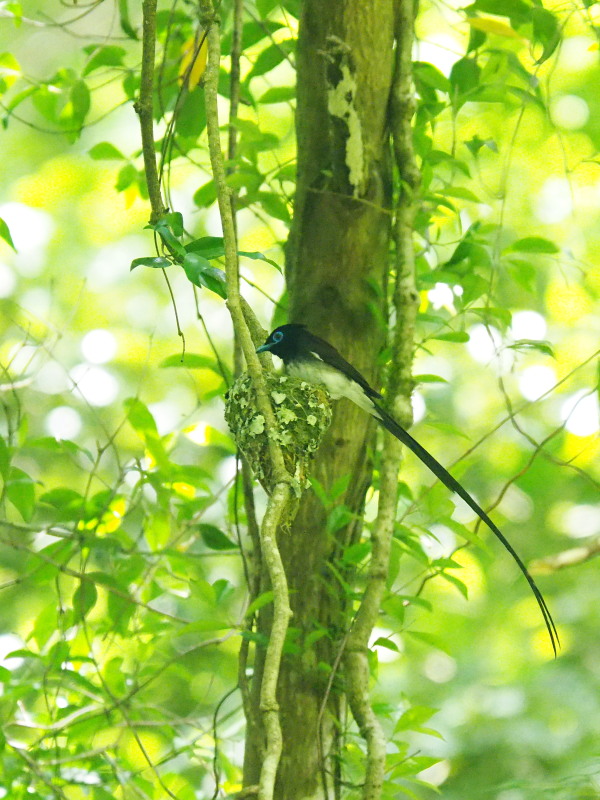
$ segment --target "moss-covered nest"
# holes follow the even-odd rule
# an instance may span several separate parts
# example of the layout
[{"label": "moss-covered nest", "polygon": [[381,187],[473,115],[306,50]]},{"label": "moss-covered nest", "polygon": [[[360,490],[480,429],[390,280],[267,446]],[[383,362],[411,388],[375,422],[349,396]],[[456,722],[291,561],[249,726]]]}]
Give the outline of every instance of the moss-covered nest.
[{"label": "moss-covered nest", "polygon": [[[272,400],[279,430],[273,432],[273,436],[281,446],[286,467],[296,482],[298,493],[308,485],[309,467],[313,455],[318,448],[331,421],[332,413],[328,394],[325,389],[291,377],[265,373],[266,386]],[[264,416],[257,411],[255,394],[249,374],[245,373],[235,381],[229,392],[226,405],[225,418],[240,449],[249,463],[255,475],[268,492],[273,488]]]}]

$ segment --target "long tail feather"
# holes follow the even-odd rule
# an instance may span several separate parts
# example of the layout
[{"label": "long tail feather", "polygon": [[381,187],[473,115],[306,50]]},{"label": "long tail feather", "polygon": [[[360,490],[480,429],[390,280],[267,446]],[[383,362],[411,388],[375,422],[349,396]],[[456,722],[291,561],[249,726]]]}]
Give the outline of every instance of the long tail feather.
[{"label": "long tail feather", "polygon": [[547,629],[555,656],[560,643],[555,624],[543,596],[523,562],[509,541],[486,513],[463,487],[444,467],[381,407],[374,403],[374,415],[386,429],[414,453],[446,487],[463,499],[467,504],[491,530],[511,555],[528,582],[540,609]]}]

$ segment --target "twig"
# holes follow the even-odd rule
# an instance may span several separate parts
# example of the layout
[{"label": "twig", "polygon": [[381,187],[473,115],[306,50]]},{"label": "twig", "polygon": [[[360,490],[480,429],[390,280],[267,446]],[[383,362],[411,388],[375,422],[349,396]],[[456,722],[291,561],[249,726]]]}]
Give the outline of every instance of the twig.
[{"label": "twig", "polygon": [[142,52],[141,79],[139,97],[134,107],[139,117],[141,133],[144,166],[149,198],[151,206],[151,213],[150,222],[154,224],[168,211],[163,203],[156,163],[153,121],[153,100],[154,78],[156,31],[156,18],[157,0],[143,0],[142,8],[143,13]]},{"label": "twig", "polygon": [[[236,335],[240,343],[257,396],[257,406],[265,421],[265,428],[268,433],[277,430],[275,417],[263,379],[261,365],[254,347],[261,342],[260,338],[253,340],[252,333],[257,333],[254,315],[244,306],[239,290],[237,249],[234,218],[231,203],[231,193],[227,184],[220,138],[217,98],[220,51],[219,21],[211,0],[200,0],[201,23],[207,32],[208,50],[208,62],[205,77],[207,132],[211,165],[215,182],[224,238],[227,302]],[[268,571],[274,595],[273,622],[266,654],[260,697],[260,706],[266,737],[265,755],[261,770],[258,793],[259,800],[272,800],[277,770],[282,749],[282,736],[276,694],[282,651],[291,614],[287,582],[276,540],[277,528],[290,500],[290,477],[285,468],[281,449],[272,435],[268,435],[269,453],[274,475],[274,485],[260,529],[261,549]]]},{"label": "twig", "polygon": [[564,568],[575,566],[600,555],[600,537],[596,536],[590,540],[587,544],[565,550],[550,556],[533,561],[530,566],[530,572],[533,574],[548,574]]}]

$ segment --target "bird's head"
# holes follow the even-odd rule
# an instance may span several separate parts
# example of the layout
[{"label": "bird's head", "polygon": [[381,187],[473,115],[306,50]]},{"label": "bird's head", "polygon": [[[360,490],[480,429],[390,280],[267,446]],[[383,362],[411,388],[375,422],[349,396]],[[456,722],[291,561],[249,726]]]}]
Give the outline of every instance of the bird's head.
[{"label": "bird's head", "polygon": [[287,324],[278,327],[271,333],[263,345],[256,349],[258,353],[268,351],[279,357],[285,361],[294,357],[300,347],[306,332],[305,326],[300,324]]}]

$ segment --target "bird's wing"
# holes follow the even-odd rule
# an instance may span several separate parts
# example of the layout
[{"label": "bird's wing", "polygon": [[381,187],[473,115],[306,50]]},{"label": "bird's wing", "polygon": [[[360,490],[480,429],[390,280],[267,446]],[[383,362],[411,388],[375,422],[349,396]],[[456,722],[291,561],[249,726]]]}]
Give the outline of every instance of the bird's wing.
[{"label": "bird's wing", "polygon": [[336,348],[326,341],[310,333],[310,339],[306,344],[310,352],[314,357],[323,361],[339,371],[360,386],[368,398],[377,399],[381,399],[381,395],[377,391],[372,388],[362,374],[348,362],[343,357]]}]

